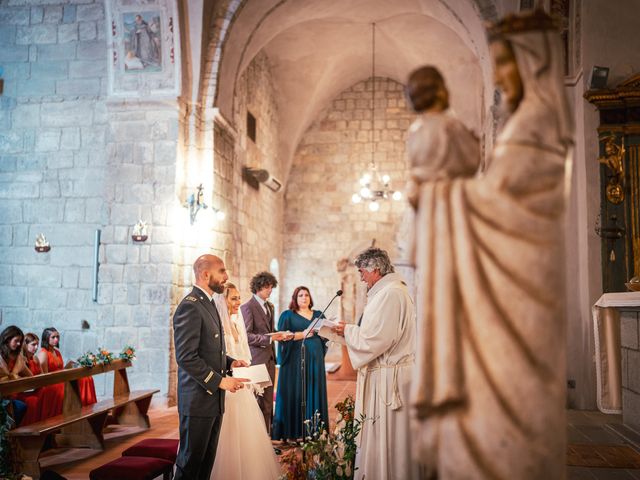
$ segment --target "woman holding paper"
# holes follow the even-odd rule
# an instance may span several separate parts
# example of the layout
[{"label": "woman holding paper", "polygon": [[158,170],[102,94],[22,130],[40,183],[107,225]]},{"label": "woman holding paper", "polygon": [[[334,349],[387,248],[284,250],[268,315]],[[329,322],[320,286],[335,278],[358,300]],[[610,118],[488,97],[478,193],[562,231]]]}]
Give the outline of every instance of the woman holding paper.
[{"label": "woman holding paper", "polygon": [[[234,395],[225,395],[225,409],[211,479],[252,480],[256,479],[275,480],[280,477],[281,471],[265,426],[263,416],[253,393],[261,389],[249,383],[246,388],[238,390]],[[237,360],[243,360],[250,364],[251,356],[244,322],[239,309],[241,303],[239,290],[232,283],[226,283],[224,294],[214,294],[214,301],[224,328],[226,354]]]},{"label": "woman holding paper", "polygon": [[305,364],[306,406],[304,419],[324,423],[325,429],[329,427],[325,365],[324,359],[327,349],[327,341],[316,334],[315,330],[308,330],[315,319],[321,315],[320,311],[312,310],[313,302],[309,289],[301,285],[294,290],[288,310],[281,314],[277,330],[295,332],[292,341],[280,343],[278,356],[280,365],[275,412],[271,436],[275,440],[296,440],[309,433],[302,430],[303,421],[301,408],[302,402],[301,353],[303,340],[305,345]]}]

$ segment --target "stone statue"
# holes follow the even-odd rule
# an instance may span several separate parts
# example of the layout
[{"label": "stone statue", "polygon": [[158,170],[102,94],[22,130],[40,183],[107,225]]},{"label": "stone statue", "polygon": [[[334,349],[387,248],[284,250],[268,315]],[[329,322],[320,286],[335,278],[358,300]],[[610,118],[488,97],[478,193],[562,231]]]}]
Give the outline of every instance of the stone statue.
[{"label": "stone statue", "polygon": [[487,171],[475,178],[427,179],[418,185],[415,261],[417,265],[419,334],[412,397],[416,419],[415,444],[419,461],[425,462],[438,479],[561,479],[565,477],[565,381],[566,331],[564,315],[563,228],[567,158],[573,141],[572,114],[564,95],[561,43],[549,17],[542,12],[531,12],[503,19],[488,30],[497,84],[510,115],[497,139]]},{"label": "stone statue", "polygon": [[442,179],[473,176],[477,172],[480,161],[480,152],[478,140],[449,110],[449,95],[444,79],[438,69],[432,66],[423,66],[413,71],[409,76],[406,91],[411,104],[418,116],[410,127],[407,142],[407,151],[409,159],[410,177],[406,190],[407,198],[413,209],[406,211],[400,226],[398,238],[398,250],[401,261],[411,261],[414,255],[415,243],[415,224],[426,225],[429,221],[431,212],[418,208],[421,184]]},{"label": "stone statue", "polygon": [[415,207],[419,185],[426,181],[433,181],[442,178],[466,177],[475,175],[480,159],[478,140],[449,110],[449,94],[441,74],[434,66],[424,66],[410,73],[407,86],[407,94],[414,110],[419,115],[410,127],[407,143],[407,148],[410,165],[409,202]]}]

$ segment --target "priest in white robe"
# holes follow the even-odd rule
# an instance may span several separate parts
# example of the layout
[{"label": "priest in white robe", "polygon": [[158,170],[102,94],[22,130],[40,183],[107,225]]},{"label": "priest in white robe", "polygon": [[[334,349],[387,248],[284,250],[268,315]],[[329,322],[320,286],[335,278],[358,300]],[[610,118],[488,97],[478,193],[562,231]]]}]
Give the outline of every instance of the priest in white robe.
[{"label": "priest in white robe", "polygon": [[361,279],[368,286],[367,303],[358,325],[339,323],[334,332],[344,337],[351,362],[358,372],[356,397],[355,418],[365,415],[359,439],[356,461],[355,479],[377,480],[388,479],[409,480],[417,477],[411,459],[409,393],[414,363],[416,320],[414,303],[409,295],[407,287],[400,275],[396,274],[387,254],[384,250],[372,247],[361,253],[354,262],[360,273]]}]

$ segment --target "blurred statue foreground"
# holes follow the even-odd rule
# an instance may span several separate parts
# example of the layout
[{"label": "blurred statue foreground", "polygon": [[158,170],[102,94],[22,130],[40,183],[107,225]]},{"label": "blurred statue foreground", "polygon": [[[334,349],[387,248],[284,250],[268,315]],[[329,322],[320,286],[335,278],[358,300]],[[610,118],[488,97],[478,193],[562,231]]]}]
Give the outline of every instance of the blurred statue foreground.
[{"label": "blurred statue foreground", "polygon": [[565,477],[565,339],[562,217],[565,193],[565,168],[572,139],[571,114],[564,96],[561,42],[548,16],[539,12],[505,18],[489,30],[489,40],[495,68],[496,82],[511,115],[498,137],[485,175],[471,179],[436,176],[416,185],[415,259],[418,270],[419,339],[412,395],[418,427],[416,433],[417,459],[426,463],[440,479],[561,479]]}]

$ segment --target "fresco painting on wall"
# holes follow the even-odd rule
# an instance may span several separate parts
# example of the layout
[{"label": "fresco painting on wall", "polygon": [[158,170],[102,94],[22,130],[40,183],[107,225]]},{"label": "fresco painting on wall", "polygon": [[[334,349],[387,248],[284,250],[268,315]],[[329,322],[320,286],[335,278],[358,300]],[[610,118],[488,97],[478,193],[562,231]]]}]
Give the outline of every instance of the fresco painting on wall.
[{"label": "fresco painting on wall", "polygon": [[133,72],[142,70],[150,72],[155,72],[162,71],[162,58],[161,27],[160,12],[152,11],[153,12],[125,13],[122,16],[122,22],[125,33],[124,38],[124,67],[126,72]]},{"label": "fresco painting on wall", "polygon": [[175,20],[177,16],[177,0],[105,0],[106,26],[111,35],[107,36],[107,54],[109,71],[108,84],[108,96],[127,98],[164,98],[177,96],[180,91],[180,63],[179,26]]}]

